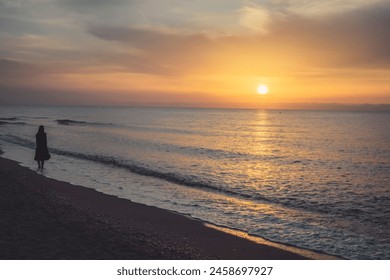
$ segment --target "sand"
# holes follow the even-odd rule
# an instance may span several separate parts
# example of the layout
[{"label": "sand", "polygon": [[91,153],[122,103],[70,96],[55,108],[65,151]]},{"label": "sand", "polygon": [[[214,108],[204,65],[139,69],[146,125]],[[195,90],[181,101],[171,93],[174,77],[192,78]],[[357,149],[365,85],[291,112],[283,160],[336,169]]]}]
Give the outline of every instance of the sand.
[{"label": "sand", "polygon": [[316,254],[310,255],[290,250],[286,247],[273,246],[272,243],[263,244],[229,231],[222,231],[217,228],[210,227],[199,221],[165,210],[140,204],[98,192],[94,190],[47,178],[33,170],[20,166],[16,162],[0,157],[0,259],[68,259],[72,260],[87,259],[247,259],[296,259],[319,258]]}]

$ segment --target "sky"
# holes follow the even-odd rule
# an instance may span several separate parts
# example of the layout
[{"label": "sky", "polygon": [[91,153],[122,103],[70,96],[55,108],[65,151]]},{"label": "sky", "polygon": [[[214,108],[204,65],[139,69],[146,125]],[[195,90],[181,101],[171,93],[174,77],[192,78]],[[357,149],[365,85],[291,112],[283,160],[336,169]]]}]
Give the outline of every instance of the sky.
[{"label": "sky", "polygon": [[[330,0],[326,1],[302,0],[199,0],[195,1],[171,0],[0,0],[0,104],[29,104],[157,106],[260,108],[292,108],[314,104],[390,104],[390,0]],[[260,95],[255,91],[260,84],[268,86],[268,94]]]}]

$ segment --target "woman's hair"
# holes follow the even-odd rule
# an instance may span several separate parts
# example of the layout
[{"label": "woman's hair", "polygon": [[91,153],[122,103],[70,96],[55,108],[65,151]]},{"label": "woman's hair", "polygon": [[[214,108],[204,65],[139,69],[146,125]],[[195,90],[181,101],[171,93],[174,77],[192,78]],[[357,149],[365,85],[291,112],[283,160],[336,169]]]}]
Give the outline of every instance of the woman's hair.
[{"label": "woman's hair", "polygon": [[42,124],[40,127],[39,125],[38,134],[43,134],[44,132],[44,127]]}]

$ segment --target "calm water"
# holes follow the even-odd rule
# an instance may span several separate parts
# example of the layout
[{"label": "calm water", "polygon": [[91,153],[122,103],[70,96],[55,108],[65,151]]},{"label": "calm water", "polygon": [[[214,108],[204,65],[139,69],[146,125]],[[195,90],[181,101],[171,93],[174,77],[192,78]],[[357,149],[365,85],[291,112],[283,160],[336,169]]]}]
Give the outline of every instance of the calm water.
[{"label": "calm water", "polygon": [[[89,187],[138,202],[171,210],[219,225],[242,230],[268,239],[354,259],[390,259],[390,113],[357,112],[277,111],[193,109],[99,108],[73,107],[16,107],[0,106],[0,144],[6,157],[20,161],[25,166],[37,168],[33,160],[37,125],[45,125],[52,158],[45,168],[44,175]],[[62,123],[57,120],[71,120]]]}]

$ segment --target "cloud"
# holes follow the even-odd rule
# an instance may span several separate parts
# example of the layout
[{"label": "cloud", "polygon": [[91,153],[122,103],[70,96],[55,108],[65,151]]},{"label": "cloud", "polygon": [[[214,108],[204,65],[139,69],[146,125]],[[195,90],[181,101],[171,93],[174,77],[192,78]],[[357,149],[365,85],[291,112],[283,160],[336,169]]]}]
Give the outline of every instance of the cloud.
[{"label": "cloud", "polygon": [[265,9],[258,6],[252,5],[248,5],[250,6],[244,6],[244,7],[240,9],[240,21],[241,25],[251,30],[262,34],[266,34],[270,31],[267,30],[271,20],[271,16],[269,12]]},{"label": "cloud", "polygon": [[319,1],[311,0],[273,0],[266,2],[260,0],[255,2],[259,2],[263,5],[266,5],[267,8],[272,10],[277,11],[288,14],[313,18],[326,17],[334,15],[347,13],[352,11],[358,9],[364,8],[368,6],[380,4],[387,2],[384,0],[336,0]]},{"label": "cloud", "polygon": [[61,3],[76,10],[80,9],[82,7],[90,9],[99,8],[104,8],[122,5],[127,2],[134,3],[138,1],[136,0],[112,0],[108,1],[104,0],[60,0]]},{"label": "cloud", "polygon": [[[212,39],[202,34],[185,34],[167,30],[145,28],[101,26],[91,26],[88,30],[89,33],[103,40],[110,41],[119,42],[122,46],[124,53],[126,48],[135,48],[139,50],[138,54],[124,55],[124,59],[125,63],[129,63],[128,68],[138,71],[156,74],[183,74],[189,71],[188,67],[194,67],[205,61],[212,51],[213,47]],[[121,63],[124,65],[122,59]]]},{"label": "cloud", "polygon": [[[259,69],[261,65],[270,64],[268,68],[277,67],[290,67],[293,63],[295,68],[302,67],[349,68],[353,67],[374,68],[387,68],[390,64],[390,34],[387,29],[390,24],[390,5],[382,4],[353,10],[342,15],[335,15],[326,19],[315,19],[291,15],[280,17],[268,23],[267,35],[263,25],[256,26],[256,20],[250,23],[252,27],[264,31],[249,35],[217,36],[211,38],[203,33],[189,33],[171,29],[103,26],[90,26],[87,31],[92,35],[102,40],[119,43],[124,50],[129,47],[138,49],[139,53],[135,55],[126,55],[124,60],[133,71],[147,72],[151,73],[184,74],[198,69],[205,68],[211,63],[225,63],[224,71],[231,66],[235,58],[236,74],[246,70],[244,74],[248,74],[254,69]],[[254,17],[259,12],[250,9],[258,9],[253,7],[242,12],[249,17]],[[220,61],[221,53],[230,58],[232,63]]]},{"label": "cloud", "polygon": [[33,75],[37,75],[42,72],[40,70],[37,66],[30,64],[21,62],[13,60],[5,59],[0,59],[0,83],[3,82],[9,81],[9,79],[25,79],[30,77]]},{"label": "cloud", "polygon": [[377,73],[381,73],[380,85],[386,84],[386,74],[390,66],[390,41],[388,29],[390,25],[390,5],[388,1],[340,0],[321,1],[303,0],[255,0],[241,1],[231,0],[210,2],[209,0],[187,1],[116,0],[112,1],[94,0],[0,0],[0,84],[26,89],[30,83],[37,91],[50,83],[50,90],[61,87],[77,91],[78,86],[93,91],[103,88],[117,87],[124,91],[137,89],[148,90],[166,86],[167,91],[190,91],[192,87],[198,87],[196,91],[218,91],[225,85],[224,92],[239,91],[248,80],[264,77],[275,80],[288,78],[311,85],[316,84],[322,79],[350,81],[354,84],[362,79],[375,79]]},{"label": "cloud", "polygon": [[[274,5],[262,6],[255,1],[245,2],[244,6],[237,10],[241,16],[241,24],[252,31],[251,33],[216,33],[212,34],[166,25],[157,25],[153,26],[110,24],[103,22],[84,22],[77,30],[75,26],[67,29],[56,28],[58,34],[39,34],[27,32],[16,36],[11,32],[7,35],[0,34],[0,56],[20,62],[25,61],[38,65],[54,65],[63,69],[52,72],[108,71],[115,69],[116,71],[157,75],[185,75],[210,71],[231,71],[231,74],[246,75],[253,73],[270,74],[289,68],[308,67],[343,67],[384,68],[389,66],[389,47],[390,4],[376,2],[371,5],[363,5],[361,1],[348,1],[356,6],[341,14],[334,14],[323,17],[308,17],[289,12],[290,7],[317,6],[319,1],[305,1],[271,1]],[[86,9],[105,11],[106,16],[112,15],[106,1],[69,1],[61,0],[62,5],[67,5],[75,11],[82,7]],[[116,10],[133,5],[129,12],[132,16],[141,5],[152,10],[151,2],[116,0]],[[170,12],[190,16],[183,3]],[[343,4],[339,1],[334,1],[335,7]],[[20,11],[28,7],[13,7]],[[220,5],[216,5],[214,10],[219,10]],[[281,4],[287,5],[283,11]],[[159,1],[158,8],[162,5]],[[231,4],[230,9],[235,7]]]},{"label": "cloud", "polygon": [[208,40],[203,34],[185,34],[173,31],[163,30],[157,28],[151,29],[152,28],[124,27],[102,26],[91,26],[88,30],[89,33],[101,39],[111,41],[116,41],[130,44],[136,47],[146,50],[155,50],[156,48],[169,50],[177,46],[183,47],[185,48],[200,42],[204,42]]},{"label": "cloud", "polygon": [[273,26],[274,38],[280,41],[280,44],[288,43],[289,48],[296,48],[295,50],[304,54],[321,65],[354,67],[358,66],[367,67],[385,67],[390,65],[390,49],[387,47],[390,43],[390,34],[387,27],[390,26],[390,5],[386,3],[381,3],[366,7],[352,10],[346,13],[334,15],[330,17],[317,19],[297,17],[292,17],[287,21],[282,21],[277,23]]}]

